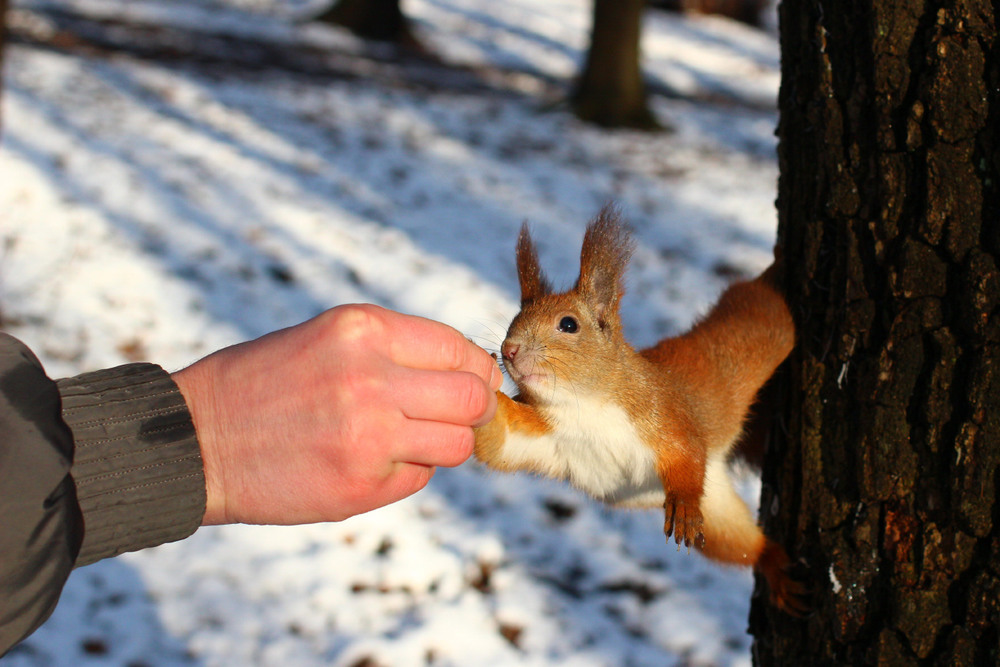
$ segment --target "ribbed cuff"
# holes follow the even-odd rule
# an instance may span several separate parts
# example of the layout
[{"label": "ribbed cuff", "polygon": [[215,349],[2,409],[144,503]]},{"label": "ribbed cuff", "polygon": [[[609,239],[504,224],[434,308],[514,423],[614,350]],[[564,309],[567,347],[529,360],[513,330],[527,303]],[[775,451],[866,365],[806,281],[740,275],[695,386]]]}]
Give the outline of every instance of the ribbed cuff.
[{"label": "ribbed cuff", "polygon": [[78,499],[84,518],[84,539],[76,567],[123,553],[182,539],[193,533],[201,525],[206,503],[204,469],[192,420],[181,393],[167,372],[153,364],[131,364],[58,381],[63,403],[63,418],[74,434],[75,452],[71,473],[76,483]]}]

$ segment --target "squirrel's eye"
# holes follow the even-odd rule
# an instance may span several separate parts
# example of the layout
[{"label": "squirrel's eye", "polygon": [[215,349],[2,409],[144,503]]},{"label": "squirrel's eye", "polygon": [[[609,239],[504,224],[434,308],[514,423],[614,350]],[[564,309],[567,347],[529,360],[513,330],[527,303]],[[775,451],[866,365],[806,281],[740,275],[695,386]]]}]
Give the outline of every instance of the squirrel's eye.
[{"label": "squirrel's eye", "polygon": [[559,323],[558,330],[564,333],[574,334],[578,332],[579,328],[578,322],[575,318],[568,316],[564,316]]}]

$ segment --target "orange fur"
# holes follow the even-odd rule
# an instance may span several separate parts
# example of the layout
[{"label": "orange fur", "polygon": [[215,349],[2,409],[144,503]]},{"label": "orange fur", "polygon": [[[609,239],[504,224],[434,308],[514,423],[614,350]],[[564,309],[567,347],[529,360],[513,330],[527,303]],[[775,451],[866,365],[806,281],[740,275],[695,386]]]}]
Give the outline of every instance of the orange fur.
[{"label": "orange fur", "polygon": [[505,472],[521,470],[568,481],[601,500],[617,506],[648,507],[662,504],[665,512],[664,533],[679,544],[694,545],[707,557],[726,563],[758,567],[768,580],[774,602],[790,612],[801,611],[801,588],[787,576],[788,557],[780,546],[766,539],[726,475],[726,460],[741,436],[750,407],[759,390],[794,346],[794,325],[785,301],[774,285],[774,268],[756,279],[735,284],[725,291],[711,311],[688,332],[636,353],[624,339],[618,309],[624,289],[623,275],[633,244],[614,210],[607,208],[588,226],[582,250],[580,278],[572,290],[554,295],[541,269],[526,226],[517,244],[517,263],[522,295],[521,311],[513,320],[502,348],[504,364],[520,390],[515,400],[500,394],[497,418],[477,431],[475,455],[486,465]]}]

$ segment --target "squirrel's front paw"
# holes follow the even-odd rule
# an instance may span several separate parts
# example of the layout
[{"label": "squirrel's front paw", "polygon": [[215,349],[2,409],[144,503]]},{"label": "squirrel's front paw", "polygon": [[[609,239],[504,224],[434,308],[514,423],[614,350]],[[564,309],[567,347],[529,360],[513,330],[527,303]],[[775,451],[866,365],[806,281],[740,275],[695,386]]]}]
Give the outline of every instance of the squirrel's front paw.
[{"label": "squirrel's front paw", "polygon": [[693,545],[700,549],[705,546],[705,538],[703,532],[703,517],[697,503],[688,502],[669,495],[664,503],[665,515],[664,532],[668,542],[672,534],[679,548],[682,544],[689,548]]}]

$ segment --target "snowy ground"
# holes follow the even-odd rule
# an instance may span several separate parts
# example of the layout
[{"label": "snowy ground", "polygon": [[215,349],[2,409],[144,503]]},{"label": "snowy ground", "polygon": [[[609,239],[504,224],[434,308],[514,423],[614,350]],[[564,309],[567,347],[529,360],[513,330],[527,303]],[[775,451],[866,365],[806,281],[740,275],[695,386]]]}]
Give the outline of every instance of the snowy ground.
[{"label": "snowy ground", "polygon": [[[176,369],[219,347],[295,323],[340,302],[367,301],[445,321],[495,350],[517,305],[512,243],[522,220],[531,221],[549,274],[565,284],[574,279],[583,225],[609,199],[621,204],[639,240],[623,311],[630,340],[640,346],[686,327],[734,275],[751,274],[767,264],[775,226],[774,100],[779,76],[774,37],[722,20],[649,14],[643,48],[656,112],[672,133],[609,132],[581,125],[558,104],[586,46],[590,10],[585,0],[409,0],[404,6],[426,44],[455,69],[395,58],[330,28],[300,22],[317,3],[256,0],[67,0],[51,3],[21,0],[10,15],[15,43],[7,55],[0,156],[0,317],[5,328],[35,348],[54,377],[145,358]],[[186,541],[85,567],[74,574],[51,621],[1,662],[2,666],[326,665],[361,667],[546,665],[599,667],[750,664],[746,619],[752,584],[750,572],[721,569],[664,543],[659,514],[612,512],[559,484],[526,477],[499,477],[471,464],[438,473],[429,488],[407,501],[337,524],[296,528],[230,527],[203,529]]]}]

